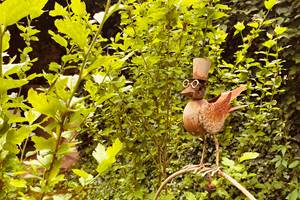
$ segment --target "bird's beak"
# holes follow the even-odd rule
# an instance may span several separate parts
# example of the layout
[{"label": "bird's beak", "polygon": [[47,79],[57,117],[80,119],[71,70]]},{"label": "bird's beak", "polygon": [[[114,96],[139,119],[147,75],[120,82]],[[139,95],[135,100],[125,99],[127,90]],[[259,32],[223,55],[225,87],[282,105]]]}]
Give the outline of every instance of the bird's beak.
[{"label": "bird's beak", "polygon": [[195,92],[195,91],[191,86],[190,84],[189,86],[182,91],[181,94],[187,97],[192,98]]}]

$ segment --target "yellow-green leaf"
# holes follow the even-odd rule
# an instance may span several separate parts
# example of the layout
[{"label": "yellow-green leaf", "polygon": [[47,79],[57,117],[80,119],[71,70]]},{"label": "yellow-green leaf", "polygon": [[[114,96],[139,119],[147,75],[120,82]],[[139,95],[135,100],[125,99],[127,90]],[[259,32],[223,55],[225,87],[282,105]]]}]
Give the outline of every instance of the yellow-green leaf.
[{"label": "yellow-green leaf", "polygon": [[53,31],[49,30],[48,33],[53,37],[51,37],[55,42],[64,47],[67,47],[68,43],[67,40],[66,40],[61,36],[57,34],[56,35]]},{"label": "yellow-green leaf", "polygon": [[30,8],[30,18],[33,19],[39,17],[44,11],[42,10],[45,5],[47,2],[47,0],[31,0],[29,8]]},{"label": "yellow-green leaf", "polygon": [[269,40],[265,42],[264,41],[263,46],[264,46],[268,48],[270,48],[276,44],[276,41],[272,40]]},{"label": "yellow-green leaf", "polygon": [[49,95],[47,95],[43,93],[38,93],[32,89],[30,89],[28,93],[28,98],[27,98],[29,102],[35,109],[37,111],[43,114],[45,114],[54,118],[57,119],[58,114],[66,110],[66,105],[61,101],[59,99]]},{"label": "yellow-green leaf", "polygon": [[28,83],[28,81],[23,79],[17,80],[10,79],[6,79],[0,78],[0,93],[5,92],[10,89],[17,88],[18,88]]},{"label": "yellow-green leaf", "polygon": [[54,9],[55,10],[51,10],[49,13],[49,15],[53,17],[58,16],[67,16],[68,14],[69,13],[65,10],[67,9],[65,8],[59,4],[55,2]]},{"label": "yellow-green leaf", "polygon": [[86,15],[86,7],[85,3],[80,1],[81,0],[72,0],[71,3],[70,8],[71,6],[72,11],[77,15],[80,16],[82,16]]},{"label": "yellow-green leaf", "polygon": [[247,24],[249,26],[254,28],[258,28],[259,24],[256,22],[251,22]]},{"label": "yellow-green leaf", "polygon": [[89,32],[87,28],[86,29],[86,25],[74,19],[66,18],[68,19],[60,19],[55,21],[55,25],[60,33],[66,34],[69,37],[82,49],[84,49],[86,46],[87,48],[87,43]]},{"label": "yellow-green leaf", "polygon": [[11,179],[9,182],[9,184],[15,187],[19,187],[22,188],[26,187],[26,181],[23,179]]},{"label": "yellow-green leaf", "polygon": [[4,26],[8,26],[14,24],[20,20],[28,15],[29,15],[30,11],[29,6],[30,6],[28,1],[26,0],[7,0],[0,4],[0,25],[3,24]]},{"label": "yellow-green leaf", "polygon": [[293,161],[292,163],[290,163],[288,167],[290,168],[294,168],[300,164],[300,161],[298,160]]},{"label": "yellow-green leaf", "polygon": [[239,162],[242,162],[246,160],[249,160],[257,158],[259,155],[259,153],[255,152],[247,152],[243,153],[243,155],[239,158]]},{"label": "yellow-green leaf", "polygon": [[288,28],[284,27],[277,26],[274,31],[277,35],[280,35],[284,33],[287,29]]},{"label": "yellow-green leaf", "polygon": [[2,45],[3,52],[7,50],[8,48],[9,50],[9,45],[10,35],[9,31],[6,31],[3,36],[3,47]]},{"label": "yellow-green leaf", "polygon": [[264,3],[264,4],[267,10],[268,9],[269,10],[273,8],[273,7],[277,2],[277,0],[265,0]]},{"label": "yellow-green leaf", "polygon": [[234,24],[235,29],[239,31],[240,33],[243,29],[244,30],[245,27],[243,22],[238,22],[235,26]]},{"label": "yellow-green leaf", "polygon": [[77,169],[72,169],[73,173],[74,173],[79,176],[83,178],[89,178],[91,175],[83,170]]}]

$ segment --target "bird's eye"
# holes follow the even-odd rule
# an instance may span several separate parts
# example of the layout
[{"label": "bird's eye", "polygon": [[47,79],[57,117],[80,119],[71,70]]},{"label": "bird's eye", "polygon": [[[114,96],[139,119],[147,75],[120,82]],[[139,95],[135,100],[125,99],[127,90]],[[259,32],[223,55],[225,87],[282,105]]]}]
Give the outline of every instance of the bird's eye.
[{"label": "bird's eye", "polygon": [[187,88],[189,85],[190,84],[188,79],[185,79],[183,82],[183,87]]},{"label": "bird's eye", "polygon": [[191,84],[192,88],[194,89],[201,83],[197,80],[193,80]]}]

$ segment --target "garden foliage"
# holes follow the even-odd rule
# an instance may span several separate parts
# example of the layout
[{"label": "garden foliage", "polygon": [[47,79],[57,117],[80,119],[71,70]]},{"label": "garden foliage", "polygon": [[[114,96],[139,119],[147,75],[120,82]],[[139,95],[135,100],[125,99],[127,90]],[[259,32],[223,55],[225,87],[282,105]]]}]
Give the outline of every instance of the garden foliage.
[{"label": "garden foliage", "polygon": [[[290,137],[290,120],[295,118],[295,113],[289,110],[297,106],[296,94],[288,92],[289,105],[284,104],[285,87],[289,82],[288,69],[296,74],[294,65],[299,59],[289,46],[289,39],[297,37],[297,33],[289,30],[286,26],[293,24],[293,19],[275,14],[282,5],[275,0],[268,0],[250,5],[235,1],[229,2],[217,0],[125,0],[112,5],[108,0],[103,11],[92,16],[87,12],[85,3],[79,0],[71,0],[65,8],[57,2],[54,8],[47,13],[55,19],[55,30],[48,30],[50,37],[66,51],[59,62],[50,62],[47,72],[29,75],[29,71],[38,58],[31,57],[32,43],[39,41],[39,31],[31,25],[32,21],[46,11],[42,10],[47,1],[5,0],[0,5],[0,189],[0,199],[82,199],[86,197],[93,199],[151,199],[160,184],[167,176],[186,165],[198,163],[203,142],[187,134],[182,128],[182,112],[187,100],[180,95],[183,80],[191,77],[192,59],[196,57],[208,57],[213,63],[210,73],[207,98],[213,97],[240,84],[247,84],[247,89],[235,104],[248,106],[232,114],[219,138],[221,146],[222,168],[240,182],[258,199],[285,199],[294,200],[300,197],[300,185],[297,175],[300,169],[299,151],[295,150],[300,145]],[[214,178],[215,191],[204,190],[207,181],[202,175],[194,174],[178,178],[169,184],[169,189],[163,193],[161,199],[205,199],[209,197],[216,199],[244,199],[243,195],[222,179]],[[8,55],[7,50],[11,48],[8,27],[17,25],[26,46],[17,55]],[[121,17],[120,32],[109,38],[104,38],[102,34],[104,25],[112,17]],[[25,91],[25,86],[38,77],[47,83]],[[206,162],[214,162],[213,145],[209,145]],[[262,10],[250,9],[247,15],[241,14],[243,7],[258,5]]]}]

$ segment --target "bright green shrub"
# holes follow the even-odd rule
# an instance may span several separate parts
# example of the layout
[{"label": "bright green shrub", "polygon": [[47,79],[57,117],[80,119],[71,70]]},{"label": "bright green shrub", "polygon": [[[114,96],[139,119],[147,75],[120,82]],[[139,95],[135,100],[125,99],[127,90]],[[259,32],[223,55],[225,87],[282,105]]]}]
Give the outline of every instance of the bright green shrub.
[{"label": "bright green shrub", "polygon": [[[56,2],[54,10],[50,11],[50,15],[57,18],[55,24],[58,33],[49,30],[52,39],[64,48],[66,53],[61,59],[61,63],[52,62],[49,66],[51,73],[33,74],[27,76],[25,72],[29,70],[37,58],[31,58],[29,54],[33,49],[31,47],[32,41],[38,41],[38,35],[39,31],[30,25],[33,19],[41,15],[46,1],[6,0],[0,4],[0,108],[0,188],[0,199],[65,199],[84,198],[86,194],[85,189],[107,170],[116,160],[116,154],[122,149],[122,144],[119,139],[114,139],[112,146],[106,149],[99,143],[92,154],[97,163],[95,170],[90,174],[81,169],[72,168],[72,173],[79,176],[79,182],[74,177],[72,181],[67,181],[65,172],[60,168],[71,168],[65,166],[76,162],[79,158],[79,154],[76,149],[77,144],[81,142],[76,139],[77,134],[81,133],[83,124],[88,117],[92,117],[94,112],[98,109],[101,103],[102,94],[98,93],[97,89],[102,82],[103,77],[107,77],[117,73],[124,61],[119,60],[125,56],[119,55],[106,56],[102,51],[103,43],[107,40],[101,37],[101,31],[106,20],[116,11],[120,9],[118,4],[111,7],[108,1],[104,12],[98,13],[95,17],[96,21],[89,21],[90,17],[85,10],[85,4],[78,0],[72,0],[66,9]],[[10,34],[7,27],[16,23],[21,32],[21,36],[24,40],[26,47],[20,50],[20,55],[9,55],[5,52],[9,49]],[[37,77],[42,77],[46,80],[47,86],[29,90],[26,96],[22,95],[23,86]],[[28,151],[29,139],[34,143],[34,151]],[[23,18],[27,19],[27,23],[17,23]],[[16,56],[20,56],[20,63],[15,62]],[[38,135],[42,131],[44,136]],[[67,70],[75,72],[71,74]],[[71,161],[65,160],[71,157]]]}]

